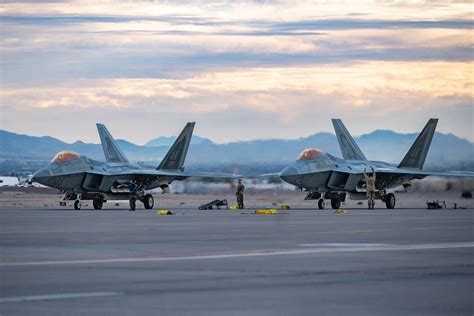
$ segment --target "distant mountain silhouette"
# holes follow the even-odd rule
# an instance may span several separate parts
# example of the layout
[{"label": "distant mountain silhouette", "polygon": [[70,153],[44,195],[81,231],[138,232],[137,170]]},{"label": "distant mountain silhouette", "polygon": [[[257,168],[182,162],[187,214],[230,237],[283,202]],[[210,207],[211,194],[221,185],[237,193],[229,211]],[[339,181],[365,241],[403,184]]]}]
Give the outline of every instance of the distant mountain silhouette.
[{"label": "distant mountain silhouette", "polygon": [[[274,139],[234,142],[223,144],[216,144],[205,138],[194,136],[194,142],[190,147],[186,165],[247,164],[281,164],[295,160],[302,150],[309,147],[319,148],[340,157],[341,155],[335,135],[331,133],[318,133],[310,136],[292,140]],[[72,150],[94,159],[104,160],[101,144],[94,144],[77,141],[71,144],[48,136],[40,137],[16,134],[8,131],[0,130],[0,155],[12,159],[16,157],[48,160],[61,150]],[[417,134],[402,134],[385,130],[377,130],[356,138],[357,142],[369,160],[379,160],[397,163],[401,160],[415,139]],[[473,166],[474,144],[451,134],[436,133],[425,165],[434,167],[453,166]],[[118,140],[119,145],[131,161],[142,161],[158,163],[166,153],[170,145],[176,137],[162,137],[149,141],[148,145],[140,146],[124,140]]]}]

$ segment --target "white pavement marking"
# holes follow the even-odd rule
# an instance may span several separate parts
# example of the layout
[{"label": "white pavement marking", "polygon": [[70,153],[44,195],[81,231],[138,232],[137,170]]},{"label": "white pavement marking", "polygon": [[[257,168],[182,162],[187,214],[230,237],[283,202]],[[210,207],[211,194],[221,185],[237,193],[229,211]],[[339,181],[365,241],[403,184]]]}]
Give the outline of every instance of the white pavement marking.
[{"label": "white pavement marking", "polygon": [[411,230],[431,230],[448,229],[462,229],[466,228],[473,229],[474,227],[474,226],[466,226],[448,227],[444,227],[440,226],[442,227],[425,227],[411,228]]},{"label": "white pavement marking", "polygon": [[376,247],[387,246],[390,244],[372,243],[311,243],[307,244],[301,244],[298,246],[307,247]]},{"label": "white pavement marking", "polygon": [[249,257],[277,256],[288,255],[298,255],[328,253],[351,252],[393,251],[427,250],[440,249],[463,248],[474,248],[474,242],[459,242],[457,243],[423,244],[401,245],[386,245],[370,247],[331,247],[298,249],[268,250],[259,250],[231,253],[220,253],[204,255],[199,255],[168,257],[131,257],[104,259],[89,259],[69,260],[47,261],[13,262],[6,262],[0,263],[0,267],[15,266],[61,265],[82,264],[124,263],[137,262],[155,262],[178,261],[221,259]]},{"label": "white pavement marking", "polygon": [[65,299],[80,298],[99,297],[119,295],[122,293],[116,292],[88,292],[86,293],[68,293],[58,294],[36,295],[26,296],[8,297],[0,298],[0,303],[24,302],[33,301],[50,300]]}]

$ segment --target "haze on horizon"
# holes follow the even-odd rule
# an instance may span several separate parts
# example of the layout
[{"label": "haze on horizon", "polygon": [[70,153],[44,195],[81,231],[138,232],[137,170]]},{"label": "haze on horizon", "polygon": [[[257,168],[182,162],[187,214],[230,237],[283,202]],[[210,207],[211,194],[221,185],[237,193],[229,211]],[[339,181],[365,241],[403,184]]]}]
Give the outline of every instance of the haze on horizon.
[{"label": "haze on horizon", "polygon": [[4,1],[0,6],[1,57],[0,128],[17,133],[40,136],[47,135],[69,142],[80,140],[97,143],[96,121],[105,123],[115,137],[141,144],[159,136],[177,135],[187,121],[196,121],[196,134],[219,143],[262,138],[296,138],[325,131],[333,132],[330,117],[342,118],[353,135],[361,135],[377,129],[388,129],[404,133],[419,132],[430,116],[440,118],[437,131],[454,134],[474,142],[473,123],[474,69],[472,3],[459,1],[348,1],[329,4],[324,1],[242,1],[231,2],[203,1],[77,1]]}]

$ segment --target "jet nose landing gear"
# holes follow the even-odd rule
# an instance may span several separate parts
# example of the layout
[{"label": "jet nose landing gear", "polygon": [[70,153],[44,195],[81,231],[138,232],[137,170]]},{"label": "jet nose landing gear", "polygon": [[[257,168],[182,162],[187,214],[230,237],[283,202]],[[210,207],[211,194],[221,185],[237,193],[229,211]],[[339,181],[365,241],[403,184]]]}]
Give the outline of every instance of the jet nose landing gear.
[{"label": "jet nose landing gear", "polygon": [[74,203],[74,209],[76,210],[80,210],[81,208],[81,202],[82,194],[77,194],[76,199]]},{"label": "jet nose landing gear", "polygon": [[78,198],[76,201],[75,199],[74,205],[74,209],[76,210],[80,210],[81,208],[81,202]]},{"label": "jet nose landing gear", "polygon": [[325,202],[324,198],[320,198],[318,201],[318,208],[320,209],[324,209],[325,207]]}]

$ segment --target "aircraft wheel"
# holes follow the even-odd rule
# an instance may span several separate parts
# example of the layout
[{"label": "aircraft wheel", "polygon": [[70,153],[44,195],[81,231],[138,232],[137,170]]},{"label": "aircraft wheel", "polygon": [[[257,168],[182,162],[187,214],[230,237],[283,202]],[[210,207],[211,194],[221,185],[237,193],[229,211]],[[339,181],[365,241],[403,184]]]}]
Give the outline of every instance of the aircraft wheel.
[{"label": "aircraft wheel", "polygon": [[103,205],[103,201],[100,199],[94,199],[93,201],[93,205],[94,209],[98,210],[102,209]]},{"label": "aircraft wheel", "polygon": [[334,209],[339,209],[341,205],[341,200],[337,199],[331,199],[331,207]]},{"label": "aircraft wheel", "polygon": [[80,210],[81,208],[81,201],[79,200],[75,200],[74,205],[74,209],[76,210]]},{"label": "aircraft wheel", "polygon": [[152,209],[154,205],[154,199],[152,195],[151,194],[147,194],[143,199],[143,202],[145,209]]},{"label": "aircraft wheel", "polygon": [[391,193],[390,193],[385,196],[385,201],[387,209],[393,209],[395,208],[396,200],[395,195]]},{"label": "aircraft wheel", "polygon": [[318,204],[318,208],[320,209],[324,209],[325,207],[325,200],[321,198],[320,200],[319,198]]},{"label": "aircraft wheel", "polygon": [[134,198],[130,198],[129,203],[130,206],[129,211],[135,211],[136,207],[136,199]]}]

